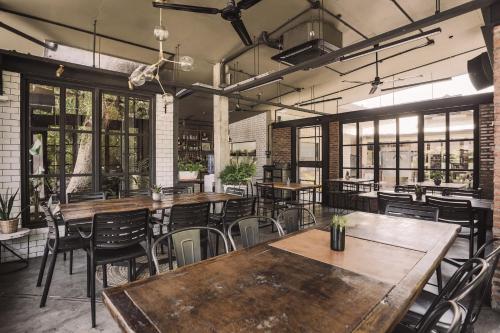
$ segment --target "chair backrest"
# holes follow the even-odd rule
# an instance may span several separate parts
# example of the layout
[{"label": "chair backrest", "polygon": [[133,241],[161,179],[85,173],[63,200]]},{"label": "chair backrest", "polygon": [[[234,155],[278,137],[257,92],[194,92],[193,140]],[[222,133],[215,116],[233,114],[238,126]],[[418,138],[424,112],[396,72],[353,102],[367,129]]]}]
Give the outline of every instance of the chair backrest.
[{"label": "chair backrest", "polygon": [[93,248],[108,249],[116,249],[125,248],[147,240],[148,230],[149,212],[148,208],[128,211],[99,213],[94,215],[92,227],[92,235],[91,239]]},{"label": "chair backrest", "polygon": [[256,183],[257,193],[258,200],[262,201],[263,200],[270,200],[275,201],[275,193],[274,184],[272,183]]},{"label": "chair backrest", "polygon": [[395,202],[403,202],[410,203],[414,200],[411,194],[392,193],[386,192],[379,192],[381,191],[377,192],[378,208],[378,212],[380,213],[384,213],[386,209],[387,204]]},{"label": "chair backrest", "polygon": [[104,192],[71,192],[73,193],[68,193],[66,194],[67,198],[67,203],[72,203],[88,201],[95,200],[106,200],[106,193]]},{"label": "chair backrest", "polygon": [[475,198],[481,198],[482,190],[481,188],[475,189],[454,189],[447,188],[443,189],[442,194],[444,196],[463,196]]},{"label": "chair backrest", "polygon": [[316,225],[317,221],[313,213],[308,209],[304,207],[292,207],[282,210],[278,216],[277,221],[283,226],[287,234],[301,230],[304,226],[304,220],[306,215],[310,223]]},{"label": "chair backrest", "polygon": [[443,222],[464,224],[468,224],[474,222],[474,216],[471,204],[469,200],[447,198],[430,196],[426,196],[426,201],[427,205],[439,208],[439,214],[438,221]]},{"label": "chair backrest", "polygon": [[[457,333],[461,331],[462,325],[462,315],[459,307],[456,302],[452,301],[441,302],[433,311],[428,311],[422,319],[420,323],[417,327],[417,333],[441,332],[450,333]],[[437,330],[440,320],[445,314],[448,316],[450,316],[449,325],[445,331],[441,326]]]},{"label": "chair backrest", "polygon": [[399,193],[414,193],[415,191],[415,186],[413,185],[396,185],[394,188],[394,192]]},{"label": "chair backrest", "polygon": [[53,245],[57,248],[57,244],[59,241],[59,236],[60,238],[58,224],[63,223],[62,218],[59,212],[54,212],[54,208],[52,202],[52,197],[46,202],[42,202],[42,208],[44,212],[45,216],[45,221],[46,219],[48,229],[47,238],[55,241],[57,243]]},{"label": "chair backrest", "polygon": [[241,238],[242,247],[247,248],[256,245],[260,243],[260,229],[261,221],[265,221],[274,224],[278,232],[278,236],[281,237],[285,234],[281,226],[277,221],[272,218],[263,216],[249,216],[237,220],[232,223],[231,224],[228,229],[228,236],[233,250],[237,250],[234,240],[232,236],[232,230],[234,226],[238,225]]},{"label": "chair backrest", "polygon": [[223,215],[223,222],[227,225],[240,218],[253,215],[254,211],[255,198],[251,197],[245,198],[240,199],[236,200],[228,200],[224,205],[222,213]]},{"label": "chair backrest", "polygon": [[225,192],[226,194],[230,194],[240,196],[242,197],[245,196],[245,190],[240,188],[234,187],[230,187],[230,186],[226,188]]},{"label": "chair backrest", "polygon": [[439,208],[430,206],[418,205],[413,204],[409,203],[404,203],[396,202],[394,203],[390,203],[386,206],[385,213],[387,215],[399,217],[413,218],[418,219],[432,221],[438,221]]},{"label": "chair backrest", "polygon": [[[215,252],[210,242],[210,235],[211,233],[221,238],[224,246],[225,253],[229,252],[227,240],[223,233],[216,228],[199,226],[199,227],[184,228],[172,231],[156,239],[152,247],[152,258],[157,272],[160,272],[160,265],[156,255],[158,246],[165,240],[170,240],[170,244],[172,244],[176,259],[177,267],[180,267],[198,262],[202,260],[202,239],[201,232],[207,232],[204,236],[209,244],[208,248],[211,250],[211,256],[215,256]],[[172,248],[169,246],[169,257],[172,258]]]},{"label": "chair backrest", "polygon": [[208,219],[210,208],[210,203],[196,203],[198,204],[173,205],[170,211],[170,223],[172,228],[175,229],[198,226],[206,226],[208,223]]}]

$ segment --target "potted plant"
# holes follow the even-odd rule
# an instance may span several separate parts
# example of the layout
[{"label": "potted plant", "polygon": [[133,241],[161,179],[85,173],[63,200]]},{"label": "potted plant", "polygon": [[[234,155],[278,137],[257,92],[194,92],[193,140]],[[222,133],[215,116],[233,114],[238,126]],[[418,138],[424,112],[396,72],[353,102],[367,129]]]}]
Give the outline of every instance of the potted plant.
[{"label": "potted plant", "polygon": [[246,186],[247,182],[256,174],[256,165],[255,160],[251,158],[246,157],[244,158],[238,158],[235,160],[231,160],[229,165],[226,166],[219,176],[223,185],[224,185],[224,189],[229,186],[242,187],[242,185]]},{"label": "potted plant", "polygon": [[416,200],[421,202],[424,191],[423,187],[419,184],[415,184],[415,190]]},{"label": "potted plant", "polygon": [[10,190],[11,189],[7,189],[6,194],[2,196],[0,193],[0,232],[6,234],[13,233],[17,232],[18,228],[20,212],[14,217],[11,216],[13,205],[18,192],[18,190],[13,194],[9,194]]},{"label": "potted plant", "polygon": [[204,167],[201,163],[197,162],[183,161],[179,161],[178,165],[179,173],[179,180],[195,180],[198,178],[199,172],[203,170],[205,168]]},{"label": "potted plant", "polygon": [[443,177],[441,172],[439,171],[432,171],[430,175],[431,179],[433,179],[435,185],[438,186],[440,185]]},{"label": "potted plant", "polygon": [[154,201],[161,201],[161,197],[162,187],[161,185],[154,185],[151,187],[152,199]]},{"label": "potted plant", "polygon": [[347,222],[346,217],[341,215],[333,215],[332,220],[330,226],[330,240],[331,249],[335,251],[344,251],[345,247],[345,229]]}]

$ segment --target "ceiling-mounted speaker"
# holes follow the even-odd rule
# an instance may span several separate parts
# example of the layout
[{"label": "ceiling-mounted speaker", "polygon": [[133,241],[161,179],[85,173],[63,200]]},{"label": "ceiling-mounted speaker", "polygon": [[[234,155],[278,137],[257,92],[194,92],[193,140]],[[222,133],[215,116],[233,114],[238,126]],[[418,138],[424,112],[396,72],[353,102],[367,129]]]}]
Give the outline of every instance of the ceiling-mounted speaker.
[{"label": "ceiling-mounted speaker", "polygon": [[473,85],[477,90],[481,90],[490,86],[493,85],[493,72],[491,64],[487,52],[484,52],[472,59],[467,62],[467,65],[469,77]]}]

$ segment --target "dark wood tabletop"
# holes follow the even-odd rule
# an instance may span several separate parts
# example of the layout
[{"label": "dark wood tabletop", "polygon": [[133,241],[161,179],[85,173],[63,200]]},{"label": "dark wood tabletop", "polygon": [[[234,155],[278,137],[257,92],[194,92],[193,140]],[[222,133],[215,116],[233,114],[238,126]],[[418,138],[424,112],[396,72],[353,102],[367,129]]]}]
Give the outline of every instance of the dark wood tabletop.
[{"label": "dark wood tabletop", "polygon": [[280,190],[299,191],[311,189],[321,188],[322,186],[318,184],[310,184],[294,183],[290,183],[288,184],[284,182],[277,182],[267,183],[267,182],[264,184],[273,184],[274,188]]},{"label": "dark wood tabletop", "polygon": [[455,239],[459,226],[357,212],[347,216],[348,220],[346,247],[344,253],[329,250],[329,232],[321,229],[310,229],[248,249],[234,252],[119,287],[107,289],[103,292],[104,302],[124,332],[249,332],[262,331],[285,332],[388,332],[403,316]]},{"label": "dark wood tabletop", "polygon": [[[464,196],[455,196],[457,195],[449,196],[443,196],[440,194],[429,194],[429,196],[449,198],[449,199],[470,200],[472,208],[479,210],[493,210],[493,201],[489,199],[481,199]],[[377,198],[377,191],[372,191],[370,192],[361,193],[357,196],[364,198],[375,199]],[[392,190],[384,190],[379,192],[390,193],[396,193]],[[417,201],[415,193],[401,193],[404,194],[413,194],[413,201]],[[425,195],[423,195],[421,200],[418,201],[425,202]]]},{"label": "dark wood tabletop", "polygon": [[66,204],[60,204],[60,210],[65,221],[70,223],[80,221],[91,220],[96,213],[126,211],[136,209],[146,208],[153,212],[164,209],[170,208],[174,205],[191,204],[209,202],[221,202],[233,199],[240,199],[241,197],[229,194],[221,193],[209,193],[203,192],[201,193],[172,195],[164,196],[161,201],[153,201],[151,197],[147,196],[140,196],[127,198],[103,200],[97,200]]}]

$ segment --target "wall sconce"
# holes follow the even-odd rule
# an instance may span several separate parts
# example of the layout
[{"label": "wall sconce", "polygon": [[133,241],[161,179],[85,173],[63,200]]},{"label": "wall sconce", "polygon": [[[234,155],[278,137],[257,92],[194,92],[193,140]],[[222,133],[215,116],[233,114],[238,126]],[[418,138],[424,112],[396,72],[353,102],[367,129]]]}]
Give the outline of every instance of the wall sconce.
[{"label": "wall sconce", "polygon": [[61,77],[64,72],[64,70],[65,70],[63,65],[59,65],[58,69],[56,71],[56,77]]}]

